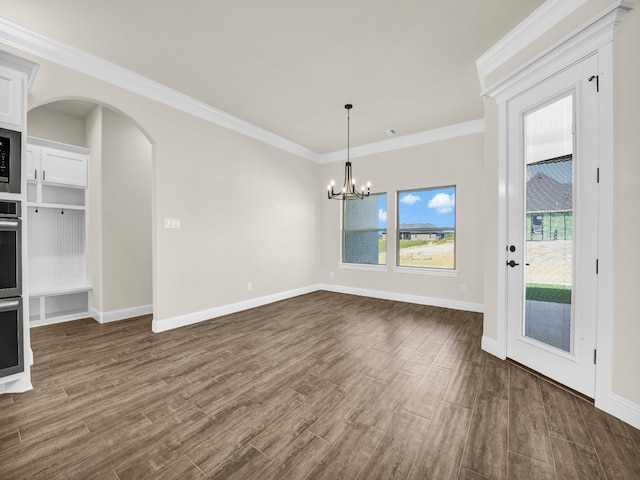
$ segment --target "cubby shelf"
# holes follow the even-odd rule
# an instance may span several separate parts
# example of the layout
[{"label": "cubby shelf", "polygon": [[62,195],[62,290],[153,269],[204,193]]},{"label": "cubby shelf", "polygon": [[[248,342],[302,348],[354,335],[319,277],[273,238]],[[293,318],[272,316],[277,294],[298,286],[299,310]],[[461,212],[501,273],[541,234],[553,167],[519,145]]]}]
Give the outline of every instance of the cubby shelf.
[{"label": "cubby shelf", "polygon": [[81,318],[89,316],[91,293],[87,256],[88,243],[87,180],[87,165],[90,151],[81,147],[69,146],[40,139],[29,138],[27,144],[27,199],[28,233],[30,326],[38,326]]}]

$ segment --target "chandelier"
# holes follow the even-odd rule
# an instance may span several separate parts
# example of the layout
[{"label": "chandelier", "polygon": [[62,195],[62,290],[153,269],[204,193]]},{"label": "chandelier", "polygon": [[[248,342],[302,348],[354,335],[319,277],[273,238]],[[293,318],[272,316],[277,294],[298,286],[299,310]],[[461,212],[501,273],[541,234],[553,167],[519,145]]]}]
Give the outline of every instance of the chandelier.
[{"label": "chandelier", "polygon": [[357,190],[356,185],[356,181],[352,176],[352,166],[349,155],[350,120],[349,111],[353,106],[350,104],[346,104],[344,109],[347,109],[347,160],[345,166],[345,177],[342,189],[336,193],[334,190],[335,182],[332,180],[327,189],[328,199],[345,200],[355,198],[362,199],[370,195],[370,182],[367,182],[366,189],[364,185],[362,185],[360,191]]}]

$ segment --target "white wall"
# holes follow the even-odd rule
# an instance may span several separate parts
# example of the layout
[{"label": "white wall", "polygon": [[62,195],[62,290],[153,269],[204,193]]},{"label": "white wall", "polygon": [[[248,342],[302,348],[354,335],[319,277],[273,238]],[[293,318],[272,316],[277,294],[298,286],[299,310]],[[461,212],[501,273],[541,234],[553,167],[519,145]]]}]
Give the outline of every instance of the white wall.
[{"label": "white wall", "polygon": [[67,144],[86,147],[85,122],[81,117],[59,112],[46,107],[44,107],[28,111],[28,135]]},{"label": "white wall", "polygon": [[103,312],[108,312],[153,304],[152,283],[151,227],[152,219],[151,196],[151,163],[152,157],[151,144],[133,122],[107,108],[102,108],[102,159],[101,179],[102,199],[100,212],[102,216],[102,260]]},{"label": "white wall", "polygon": [[615,393],[640,405],[640,375],[637,370],[640,365],[640,349],[637,344],[640,339],[640,325],[637,298],[640,290],[638,276],[640,269],[640,252],[637,241],[640,236],[640,224],[638,213],[640,202],[640,189],[637,184],[640,179],[640,164],[638,157],[640,150],[640,93],[638,81],[640,77],[640,7],[636,6],[625,18],[618,32],[614,55],[615,70],[615,172],[614,259],[614,303],[615,309],[614,332],[613,387]]},{"label": "white wall", "polygon": [[[375,290],[422,297],[426,299],[437,299],[441,304],[463,309],[481,310],[483,298],[483,222],[484,218],[482,173],[484,150],[482,134],[474,134],[354,159],[353,163],[354,175],[359,181],[371,180],[373,193],[387,193],[388,200],[387,215],[388,268],[386,272],[356,270],[339,268],[341,256],[341,202],[328,200],[324,196],[322,223],[322,258],[321,281],[332,285]],[[391,270],[395,262],[396,191],[403,190],[456,185],[456,263],[457,277],[395,273]],[[323,165],[321,176],[316,187],[319,192],[332,178],[341,186],[344,176],[344,161]],[[466,284],[466,294],[460,291],[460,284]]]}]

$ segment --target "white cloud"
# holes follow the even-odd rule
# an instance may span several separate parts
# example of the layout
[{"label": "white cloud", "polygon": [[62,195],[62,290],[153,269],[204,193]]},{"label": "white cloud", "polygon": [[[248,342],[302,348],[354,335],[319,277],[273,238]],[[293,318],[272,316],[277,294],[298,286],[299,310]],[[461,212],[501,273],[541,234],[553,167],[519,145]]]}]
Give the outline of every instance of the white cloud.
[{"label": "white cloud", "polygon": [[379,221],[386,222],[387,218],[387,213],[385,210],[379,209]]},{"label": "white cloud", "polygon": [[405,204],[412,205],[416,203],[417,202],[421,201],[420,197],[416,195],[409,193],[402,197],[400,201]]},{"label": "white cloud", "polygon": [[447,213],[451,211],[455,205],[455,194],[449,195],[445,193],[437,193],[428,203],[428,207],[436,210],[437,214],[442,214]]}]

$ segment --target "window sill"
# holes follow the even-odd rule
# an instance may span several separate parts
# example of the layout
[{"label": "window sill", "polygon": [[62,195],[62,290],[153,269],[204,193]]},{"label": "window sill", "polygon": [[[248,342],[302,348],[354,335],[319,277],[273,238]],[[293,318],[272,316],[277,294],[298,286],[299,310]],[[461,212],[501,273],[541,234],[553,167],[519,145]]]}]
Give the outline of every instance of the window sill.
[{"label": "window sill", "polygon": [[459,274],[457,270],[450,270],[430,268],[420,267],[396,267],[392,268],[394,273],[412,274],[425,275],[436,276],[451,277],[455,277]]},{"label": "window sill", "polygon": [[339,263],[338,266],[342,269],[362,270],[369,271],[375,271],[386,272],[388,268],[387,269],[387,265],[378,265],[366,264],[344,263]]}]

